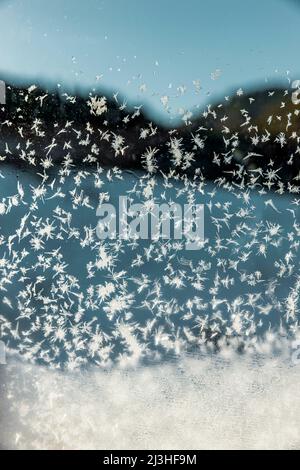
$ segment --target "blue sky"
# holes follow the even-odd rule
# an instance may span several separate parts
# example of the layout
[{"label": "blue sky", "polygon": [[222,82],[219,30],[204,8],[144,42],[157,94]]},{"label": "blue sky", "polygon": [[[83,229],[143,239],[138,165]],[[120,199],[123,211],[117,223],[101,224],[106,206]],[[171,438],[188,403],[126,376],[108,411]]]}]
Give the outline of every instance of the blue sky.
[{"label": "blue sky", "polygon": [[[209,93],[216,97],[222,96],[238,88],[282,79],[288,86],[287,75],[300,80],[299,50],[300,38],[300,5],[290,0],[253,0],[249,2],[238,0],[150,0],[7,0],[0,2],[0,40],[1,72],[33,81],[40,79],[70,86],[93,86],[101,84],[107,89],[116,89],[135,103],[144,102],[157,117],[166,118],[177,113],[180,108],[192,110],[210,100]],[[161,96],[169,96],[169,110],[165,109],[161,101]],[[192,83],[200,80],[201,88],[199,94]],[[102,76],[100,81],[96,81],[96,75]]]}]

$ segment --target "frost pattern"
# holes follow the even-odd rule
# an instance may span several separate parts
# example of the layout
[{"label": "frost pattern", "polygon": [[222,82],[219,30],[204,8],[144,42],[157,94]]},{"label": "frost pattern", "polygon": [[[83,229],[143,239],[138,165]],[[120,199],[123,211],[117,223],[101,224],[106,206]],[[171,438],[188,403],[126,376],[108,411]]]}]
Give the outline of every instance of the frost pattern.
[{"label": "frost pattern", "polygon": [[[272,124],[279,116],[269,116],[259,129],[247,109],[240,110],[240,133],[251,142],[250,150],[241,152],[239,142],[240,136],[231,130],[225,116],[209,105],[202,116],[221,137],[225,152],[214,153],[210,165],[213,170],[207,170],[209,127],[190,128],[188,121],[181,137],[176,129],[167,131],[166,145],[163,149],[153,141],[158,132],[153,123],[139,129],[139,140],[145,141],[146,148],[132,160],[132,142],[127,140],[124,129],[141,116],[140,106],[124,117],[119,132],[117,125],[112,132],[108,125],[117,108],[124,113],[125,104],[110,108],[106,97],[91,96],[83,104],[86,120],[79,130],[72,120],[47,124],[42,118],[26,115],[26,106],[33,102],[42,110],[52,97],[31,87],[17,97],[25,108],[17,108],[15,116],[2,122],[5,150],[0,171],[0,274],[1,308],[0,315],[1,337],[11,351],[18,351],[24,358],[52,367],[73,369],[92,363],[105,367],[117,364],[148,363],[199,351],[209,343],[218,351],[224,344],[235,342],[238,351],[256,350],[257,342],[269,331],[280,336],[296,336],[298,329],[299,303],[299,177],[290,178],[284,168],[298,168],[299,138],[289,112],[284,131],[274,134]],[[96,210],[100,203],[111,202],[117,205],[118,195],[129,196],[133,202],[143,202],[148,212],[155,202],[205,203],[205,241],[198,252],[187,252],[179,240],[99,240],[96,235]],[[288,151],[293,141],[297,150],[284,161],[263,154],[263,149],[271,140],[274,148]],[[108,168],[100,163],[104,147],[114,163]],[[76,106],[76,97],[63,94],[68,107]],[[134,171],[123,168],[125,161],[137,164]],[[215,178],[205,176],[205,171],[215,173]],[[22,171],[10,164],[22,163]],[[25,138],[28,132],[34,137],[32,141]],[[236,96],[244,95],[240,88]],[[201,160],[204,151],[207,160]]]}]

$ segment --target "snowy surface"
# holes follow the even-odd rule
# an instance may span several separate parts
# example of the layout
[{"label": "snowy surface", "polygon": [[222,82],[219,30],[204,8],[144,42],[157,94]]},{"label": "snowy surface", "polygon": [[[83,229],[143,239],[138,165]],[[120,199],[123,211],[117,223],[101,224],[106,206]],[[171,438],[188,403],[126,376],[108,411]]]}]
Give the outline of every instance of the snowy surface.
[{"label": "snowy surface", "polygon": [[36,449],[246,449],[299,449],[300,439],[299,423],[300,415],[299,378],[299,366],[291,366],[290,361],[266,355],[264,359],[258,362],[253,359],[227,354],[227,358],[185,359],[175,364],[169,364],[132,370],[120,370],[116,368],[108,373],[93,369],[84,374],[55,372],[45,368],[12,362],[6,369],[6,397],[4,403],[1,431],[1,440],[3,448]]}]

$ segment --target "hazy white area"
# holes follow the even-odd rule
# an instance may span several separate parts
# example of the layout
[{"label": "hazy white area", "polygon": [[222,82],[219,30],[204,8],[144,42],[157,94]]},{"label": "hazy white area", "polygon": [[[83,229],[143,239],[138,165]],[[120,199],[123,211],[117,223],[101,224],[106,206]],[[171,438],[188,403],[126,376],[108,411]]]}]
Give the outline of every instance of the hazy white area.
[{"label": "hazy white area", "polygon": [[93,368],[88,372],[67,374],[10,360],[6,369],[6,393],[3,401],[5,414],[1,428],[1,440],[3,448],[36,449],[214,449],[288,449],[299,448],[300,438],[300,404],[299,387],[300,383],[299,366],[292,363],[288,345],[282,345],[282,354],[278,357],[272,356],[272,342],[270,338],[261,348],[260,355],[238,357],[226,349],[220,356],[201,358],[184,358],[178,362],[146,368],[128,369],[114,369],[108,372]]}]

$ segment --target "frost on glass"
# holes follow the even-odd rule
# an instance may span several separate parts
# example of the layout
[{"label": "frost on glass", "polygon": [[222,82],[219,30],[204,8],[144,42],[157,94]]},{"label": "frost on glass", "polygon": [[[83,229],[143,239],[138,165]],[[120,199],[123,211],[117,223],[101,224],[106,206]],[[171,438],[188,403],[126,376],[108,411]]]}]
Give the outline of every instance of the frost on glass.
[{"label": "frost on glass", "polygon": [[[162,394],[163,375],[172,396],[172,380],[177,394],[187,394],[189,401],[184,415],[186,419],[208,420],[201,407],[196,412],[191,404],[199,400],[212,416],[222,410],[221,397],[226,396],[228,413],[219,433],[225,436],[233,421],[237,426],[237,408],[227,391],[236,389],[233,376],[242,381],[236,391],[244,407],[250,406],[243,398],[249,389],[266,391],[266,398],[284,392],[273,376],[274,367],[280,366],[279,377],[285,376],[293,391],[297,382],[293,367],[298,364],[299,340],[299,186],[300,174],[297,126],[299,112],[293,90],[267,90],[262,98],[250,95],[240,88],[232,98],[215,105],[208,105],[196,120],[185,113],[181,125],[172,129],[163,128],[148,119],[140,106],[130,110],[120,101],[92,93],[84,99],[64,92],[46,92],[33,85],[25,89],[10,89],[6,106],[1,109],[0,226],[0,309],[1,347],[5,348],[10,378],[6,412],[16,414],[17,426],[32,426],[30,431],[38,437],[30,443],[27,434],[7,430],[7,446],[41,446],[104,445],[94,428],[102,418],[107,443],[112,432],[117,432],[120,445],[134,446],[133,441],[117,427],[114,431],[103,407],[96,408],[95,393],[106,394],[101,381],[111,390],[116,387],[121,398],[128,402],[130,393],[141,400],[139,388],[148,385],[145,404],[139,401],[141,415],[145,415],[146,401],[155,416],[161,415],[160,405],[155,400],[155,383]],[[92,438],[86,439],[86,428],[74,438],[76,414],[70,401],[66,401],[70,422],[57,426],[55,436],[49,426],[47,437],[40,432],[38,414],[48,416],[60,390],[65,400],[77,379],[82,384],[82,377],[66,374],[76,370],[86,375],[86,393],[91,396],[88,413]],[[255,446],[255,431],[264,429],[261,415],[266,406],[265,398],[256,397],[257,414],[246,422],[250,433],[239,442]],[[187,442],[179,426],[170,437],[162,430],[168,448],[176,445],[178,436],[187,448],[199,444],[197,431]],[[210,407],[201,393],[201,384],[214,391],[218,379],[222,380],[221,392],[215,392],[216,408]],[[122,380],[114,373],[123,369],[135,371]],[[201,231],[197,230],[195,214],[201,207]],[[103,371],[97,378],[86,371],[92,366]],[[259,113],[253,111],[261,98],[267,106]],[[254,366],[264,359],[268,365],[266,371]],[[257,373],[261,381],[259,386],[252,375]],[[152,445],[158,442],[149,429]],[[188,374],[185,382],[179,381],[182,373]],[[120,200],[126,202],[125,212],[121,210]],[[211,79],[217,79],[221,71],[216,70]],[[56,375],[55,370],[64,371],[64,376]],[[25,389],[18,395],[20,382]],[[155,217],[154,230],[149,218]],[[228,367],[228,379],[222,369]],[[173,402],[164,399],[164,407]],[[202,437],[201,446],[209,442]],[[84,394],[77,399],[84,403]]]}]

